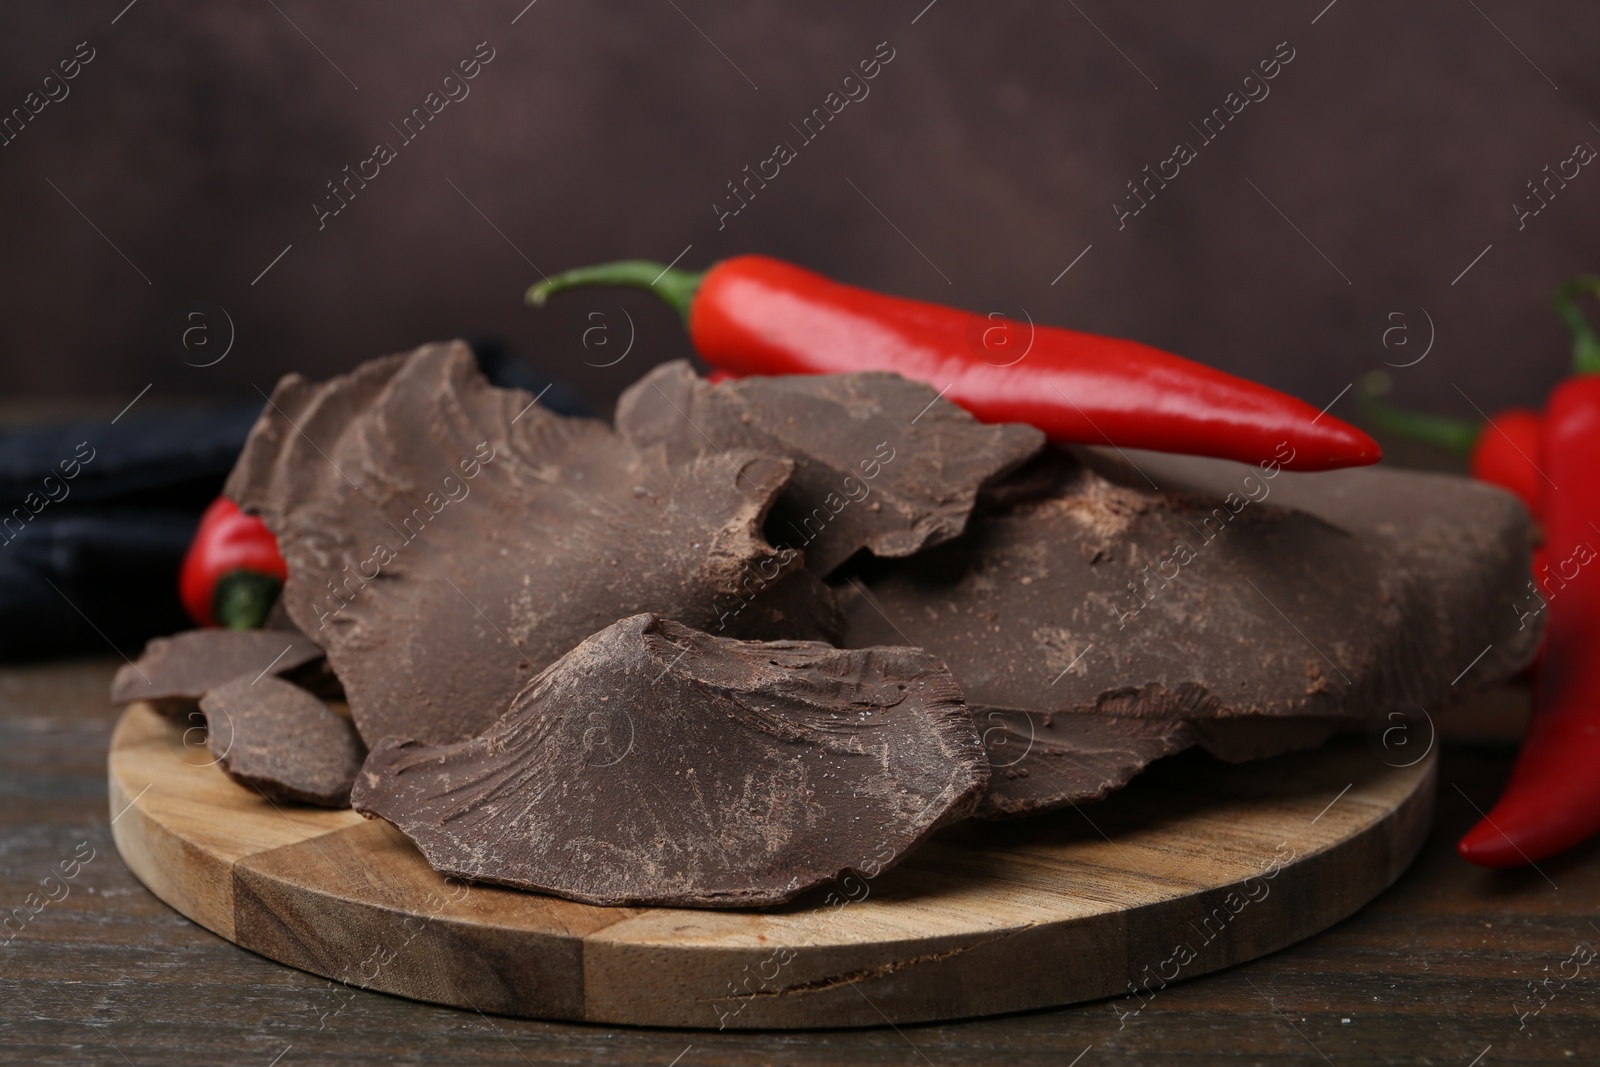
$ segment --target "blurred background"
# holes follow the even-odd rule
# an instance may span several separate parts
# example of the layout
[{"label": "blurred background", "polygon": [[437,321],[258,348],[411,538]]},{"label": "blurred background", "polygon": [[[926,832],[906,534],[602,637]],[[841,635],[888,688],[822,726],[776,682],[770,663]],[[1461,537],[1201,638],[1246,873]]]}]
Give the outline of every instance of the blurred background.
[{"label": "blurred background", "polygon": [[[1375,368],[1390,372],[1395,402],[1452,415],[1539,402],[1569,365],[1569,336],[1549,308],[1552,289],[1570,275],[1599,270],[1600,169],[1587,164],[1600,140],[1600,78],[1593,64],[1600,10],[1583,4],[1305,2],[976,4],[966,0],[718,4],[700,0],[504,0],[450,4],[100,0],[72,5],[8,5],[0,15],[0,419],[11,427],[66,417],[109,430],[173,420],[200,404],[249,413],[285,372],[324,378],[372,357],[455,335],[495,339],[524,360],[523,380],[561,380],[598,413],[652,364],[690,354],[676,317],[646,293],[581,292],[531,310],[521,293],[545,272],[633,256],[697,268],[740,252],[765,252],[873,289],[1137,339],[1264,382],[1359,423],[1354,384]],[[38,457],[93,436],[86,428],[26,454],[0,489],[24,493]],[[795,155],[766,185],[739,186],[781,143]],[[227,441],[206,443],[214,465],[226,470]],[[818,134],[803,125],[818,108],[829,120]],[[87,648],[99,639],[64,614]]]}]

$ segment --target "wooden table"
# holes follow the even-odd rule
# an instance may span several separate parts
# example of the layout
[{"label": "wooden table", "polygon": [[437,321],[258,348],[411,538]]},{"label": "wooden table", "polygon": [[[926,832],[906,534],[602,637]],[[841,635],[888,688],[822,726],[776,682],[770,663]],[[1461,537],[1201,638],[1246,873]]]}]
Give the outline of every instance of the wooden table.
[{"label": "wooden table", "polygon": [[[1247,966],[1170,987],[1122,1023],[1108,1002],[999,1018],[892,1029],[782,1033],[716,1033],[536,1023],[441,1008],[338,986],[244,952],[181,917],[147,892],[123,865],[110,839],[105,782],[105,751],[115,713],[104,697],[117,659],[0,669],[0,911],[21,907],[33,891],[56,896],[0,948],[0,1062],[38,1064],[291,1065],[303,1063],[632,1064],[968,1064],[1217,1064],[1593,1064],[1600,1063],[1600,960],[1563,966],[1581,942],[1600,949],[1600,848],[1593,843],[1533,871],[1491,874],[1456,860],[1452,844],[1494,796],[1508,769],[1512,750],[1502,742],[1444,746],[1437,829],[1417,863],[1397,885],[1356,916],[1307,942]],[[39,885],[65,863],[76,876]]]}]

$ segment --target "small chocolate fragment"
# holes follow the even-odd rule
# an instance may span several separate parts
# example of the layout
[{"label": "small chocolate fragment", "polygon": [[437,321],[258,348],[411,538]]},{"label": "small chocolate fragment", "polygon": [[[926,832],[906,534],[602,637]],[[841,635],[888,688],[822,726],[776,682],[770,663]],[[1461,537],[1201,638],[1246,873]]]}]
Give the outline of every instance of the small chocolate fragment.
[{"label": "small chocolate fragment", "polygon": [[284,676],[304,668],[315,673],[324,655],[323,650],[298,631],[260,630],[199,629],[150,640],[137,662],[119,668],[112,683],[111,700],[117,704],[146,700],[164,714],[180,717],[194,709],[196,702],[209,690],[242,674],[253,678],[265,671]]},{"label": "small chocolate fragment", "polygon": [[814,642],[747,642],[715,637],[645,613],[619,621],[589,638],[534,679],[499,722],[480,738],[444,746],[386,738],[372,749],[351,797],[358,812],[394,823],[441,873],[542,891],[597,905],[748,906],[779,903],[852,870],[875,876],[939,827],[970,814],[987,779],[987,762],[967,708],[943,664],[919,650],[904,647],[842,651]]},{"label": "small chocolate fragment", "polygon": [[[599,421],[555,415],[522,390],[493,388],[480,374],[467,347],[456,341],[368,362],[349,374],[315,386],[292,374],[279,382],[228,483],[227,493],[247,511],[259,513],[277,536],[291,574],[282,597],[291,619],[324,645],[347,694],[356,724],[369,744],[386,735],[440,743],[473,736],[490,727],[529,680],[577,643],[618,618],[649,610],[733,636],[775,624],[763,599],[801,565],[797,553],[779,554],[761,538],[762,522],[793,467],[784,457],[734,450],[670,464],[659,448],[642,452]],[[795,637],[830,637],[838,621],[826,600],[788,596],[782,622]]]},{"label": "small chocolate fragment", "polygon": [[637,445],[663,444],[678,459],[740,447],[787,456],[797,465],[768,526],[775,543],[804,550],[809,569],[825,576],[863,547],[881,557],[903,557],[961,534],[980,486],[1020,465],[1043,447],[1044,435],[1022,424],[984,425],[925,384],[882,372],[813,376],[753,377],[712,386],[681,360],[655,369],[621,395],[616,414],[617,430]]},{"label": "small chocolate fragment", "polygon": [[974,813],[977,818],[1003,818],[1039,813],[1082,801],[1100,799],[1123,786],[1154,760],[1184,750],[1197,742],[1191,725],[1181,720],[1084,714],[1054,714],[978,708],[973,713],[991,763],[990,785]]},{"label": "small chocolate fragment", "polygon": [[989,787],[973,816],[982,819],[1008,818],[1045,812],[1079,802],[1098,800],[1123,786],[1155,760],[1197,746],[1225,761],[1242,762],[1318,746],[1337,731],[1360,728],[1357,719],[1261,716],[1183,720],[1073,713],[1039,713],[979,708],[973,712],[992,766]]},{"label": "small chocolate fragment", "polygon": [[335,808],[348,807],[351,788],[366,752],[351,722],[331,711],[323,701],[294,684],[269,675],[255,680],[247,674],[208,691],[199,703],[206,719],[208,749],[231,779],[277,802],[298,802]]}]

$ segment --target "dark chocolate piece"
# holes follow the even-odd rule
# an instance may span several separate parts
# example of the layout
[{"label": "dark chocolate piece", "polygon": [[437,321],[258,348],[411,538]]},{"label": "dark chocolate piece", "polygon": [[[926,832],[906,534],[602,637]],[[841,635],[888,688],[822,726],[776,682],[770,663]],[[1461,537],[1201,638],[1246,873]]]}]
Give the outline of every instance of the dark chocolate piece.
[{"label": "dark chocolate piece", "polygon": [[1352,719],[1260,716],[1183,720],[1094,714],[1039,713],[979,708],[973,712],[992,766],[989,787],[974,814],[976,818],[993,819],[1035,814],[1081,802],[1101,799],[1123,786],[1155,760],[1196,746],[1229,763],[1266,758],[1295,750],[1318,747],[1337,731],[1360,728],[1361,722]]},{"label": "dark chocolate piece", "polygon": [[323,700],[333,702],[346,702],[346,696],[341,682],[324,656],[292,670],[275,672],[281,677],[310,692]]},{"label": "dark chocolate piece", "polygon": [[302,668],[315,672],[323,659],[323,650],[298,631],[199,629],[150,640],[137,662],[119,668],[112,683],[111,701],[120,704],[145,699],[166,715],[181,716],[192,710],[204,692],[245,673],[252,678],[265,671],[278,675],[291,674]]},{"label": "dark chocolate piece", "polygon": [[1153,490],[1132,471],[1112,479],[1064,451],[1052,451],[1002,486],[962,539],[894,564],[878,564],[842,591],[852,599],[848,646],[911,643],[945,659],[973,706],[1179,719],[1260,715],[1359,718],[1414,704],[1433,708],[1456,697],[1450,682],[1491,643],[1496,650],[1474,669],[1474,682],[1505,677],[1528,662],[1537,644],[1537,620],[1520,631],[1513,606],[1527,579],[1529,532],[1526,515],[1508,496],[1459,479],[1377,470],[1339,472],[1352,491],[1341,508],[1337,498],[1323,493],[1326,518],[1284,508],[1265,498],[1287,473],[1266,479],[1261,471],[1223,498]]},{"label": "dark chocolate piece", "polygon": [[[1025,815],[1106,795],[1155,759],[1194,745],[1233,762],[1319,745],[1335,732],[1386,720],[1387,711],[1440,706],[1524,667],[1536,645],[1539,618],[1526,616],[1527,522],[1511,497],[1464,480],[1378,469],[1309,476],[1183,456],[1054,452],[990,489],[968,536],[907,563],[866,568],[840,589],[851,604],[851,645],[910,640],[945,658],[974,703],[994,771],[979,817]],[[1459,675],[1485,647],[1491,648],[1464,678]]]},{"label": "dark chocolate piece", "polygon": [[[1316,473],[1283,472],[1266,479],[1263,469],[1235,462],[1148,452],[1089,449],[1085,457],[1127,484],[1144,484],[1145,475],[1167,490],[1224,499],[1230,493],[1310,514],[1384,551],[1393,575],[1407,587],[1405,630],[1426,639],[1395,682],[1410,692],[1403,699],[1437,710],[1518,674],[1533,660],[1545,619],[1529,573],[1532,530],[1525,510],[1512,495],[1485,483],[1453,475],[1378,466]],[[1368,707],[1357,711],[1376,714],[1384,709]]]},{"label": "dark chocolate piece", "polygon": [[1245,718],[1207,718],[1190,720],[1188,724],[1194,732],[1196,744],[1212,755],[1227,762],[1242,762],[1273,757],[1293,751],[1317,748],[1336,733],[1360,730],[1365,726],[1384,721],[1376,719],[1366,721],[1352,717],[1287,717],[1262,716]]},{"label": "dark chocolate piece", "polygon": [[[293,374],[280,381],[227,486],[228,494],[274,529],[291,572],[283,598],[293,621],[325,646],[368,744],[386,735],[442,743],[476,735],[492,725],[527,681],[586,637],[624,616],[651,611],[730,636],[775,624],[763,597],[801,564],[797,553],[778,553],[761,538],[762,521],[793,466],[787,459],[735,449],[670,464],[659,448],[642,452],[598,421],[553,415],[526,392],[490,387],[459,341],[380,359],[316,386]],[[835,619],[823,599],[785,596],[782,622],[794,637],[826,637]]]},{"label": "dark chocolate piece", "polygon": [[585,641],[537,677],[484,736],[444,747],[388,738],[376,745],[362,769],[352,799],[357,811],[395,823],[441,873],[553,893],[592,904],[718,907],[776,904],[852,870],[871,876],[889,867],[937,828],[970,813],[987,779],[987,763],[970,715],[947,671],[935,658],[910,647],[844,651],[813,642],[747,642],[718,638],[645,614],[621,620]]},{"label": "dark chocolate piece", "polygon": [[1153,718],[1037,713],[976,707],[974,717],[991,764],[990,784],[974,814],[980,818],[1001,818],[1040,813],[1079,802],[1100,799],[1123,786],[1152,761],[1193,746],[1197,734],[1185,721]]},{"label": "dark chocolate piece", "polygon": [[[991,557],[980,546],[923,576],[920,599],[869,574],[878,608],[897,609],[898,629],[932,645],[980,698],[984,681],[1023,690],[1000,669],[975,684],[963,675],[986,666],[968,644],[1005,617],[1027,614],[1006,595],[1005,562],[1036,558],[1058,578],[1064,568],[1078,578],[1049,586],[1068,603],[1111,604],[1124,627],[1071,641],[1068,630],[1035,632],[1036,656],[1053,657],[1056,676],[1033,691],[1046,710],[979,711],[994,771],[979,817],[1015,816],[1100,797],[1157,758],[1193,744],[1226,761],[1254,760],[1319,745],[1340,730],[1387,722],[1395,709],[1409,721],[1424,704],[1436,709],[1523,668],[1538,636],[1538,617],[1524,617],[1539,602],[1526,596],[1526,519],[1509,496],[1462,479],[1376,469],[1304,475],[1184,456],[1082,449],[1077,455],[1093,469],[1075,473],[1059,454],[993,486],[986,501],[1014,541]],[[1204,616],[1207,602],[1228,603],[1202,587],[1215,579],[1193,572],[1251,510],[1282,523],[1283,507],[1301,508],[1300,526],[1316,532],[1302,546],[1302,570],[1339,552],[1331,529],[1369,554],[1384,581],[1364,587],[1346,580],[1326,582],[1322,608],[1345,613],[1347,630],[1370,623],[1389,648],[1343,640],[1318,640],[1338,661],[1352,688],[1329,663],[1307,665],[1306,678],[1322,675],[1332,713],[1306,716],[1293,672],[1282,675],[1283,699],[1259,690],[1244,708],[1225,699],[1229,685],[1218,686],[1211,659],[1249,668],[1262,655],[1261,641],[1230,640],[1229,616]],[[1153,513],[1160,521],[1198,501],[1221,501],[1225,511],[1201,509],[1193,559],[1160,573],[1160,560],[1179,560],[1142,526]],[[1231,561],[1258,586],[1258,613],[1273,613],[1278,600],[1296,608],[1296,622],[1282,621],[1287,638],[1319,597],[1309,573],[1299,595],[1282,595],[1260,574],[1272,554]],[[1154,580],[1139,566],[1142,595],[1117,600],[1099,595],[1092,575],[1119,557],[1158,561]],[[1036,514],[1048,526],[1054,508],[1079,517],[1066,542],[1081,558],[1030,544],[1019,523]],[[1198,657],[1190,672],[1173,669],[1170,657],[1152,656],[1140,623],[1155,621],[1159,638]],[[854,584],[856,641],[894,631]],[[1075,688],[1078,707],[1051,707],[1054,688]],[[1113,656],[1103,660],[1087,647],[1109,636]],[[1019,646],[991,636],[996,648],[1021,657]],[[1183,584],[1201,576],[1190,600],[1178,600]],[[1012,571],[1014,585],[1041,581],[1032,573]],[[998,597],[968,606],[977,586]],[[963,618],[963,605],[993,615]],[[1070,714],[1110,708],[1119,715]],[[1165,601],[1178,618],[1154,611]],[[1367,696],[1344,696],[1361,683]],[[1349,672],[1365,653],[1363,673]]]},{"label": "dark chocolate piece", "polygon": [[638,445],[662,444],[676,458],[742,448],[788,456],[797,466],[768,527],[774,542],[805,551],[808,568],[825,576],[863,547],[880,557],[903,557],[961,534],[980,486],[1022,464],[1043,446],[1044,435],[1022,424],[983,425],[926,384],[879,372],[816,376],[753,377],[712,386],[681,361],[658,367],[621,395],[616,414],[617,430]]},{"label": "dark chocolate piece", "polygon": [[276,802],[297,802],[335,808],[348,807],[351,788],[366,752],[352,724],[306,690],[270,675],[255,679],[245,674],[206,693],[199,703],[206,720],[208,749],[230,778]]}]

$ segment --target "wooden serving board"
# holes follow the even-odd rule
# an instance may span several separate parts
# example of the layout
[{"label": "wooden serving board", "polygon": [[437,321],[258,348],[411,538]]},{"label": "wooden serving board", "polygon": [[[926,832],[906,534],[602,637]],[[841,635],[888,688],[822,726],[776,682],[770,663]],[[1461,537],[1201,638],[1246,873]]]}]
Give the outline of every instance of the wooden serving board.
[{"label": "wooden serving board", "polygon": [[[870,881],[852,878],[786,906],[750,911],[594,907],[540,895],[446,880],[392,827],[348,812],[276,805],[225,778],[194,733],[137,703],[121,717],[108,756],[115,842],[128,866],[156,895],[193,920],[257,954],[357,987],[507,1015],[656,1026],[762,1028],[866,1026],[982,1015],[1109,997],[1119,1013],[1137,1010],[1168,981],[1186,979],[1273,952],[1347,917],[1395,880],[1417,854],[1431,819],[1435,779],[1433,754],[1409,767],[1388,767],[1361,737],[1339,739],[1318,751],[1233,767],[1191,754],[1164,761],[1107,802],[1011,823],[966,823],[945,830],[898,867]],[[328,986],[326,1014],[336,1013],[350,994],[340,985]]]}]

